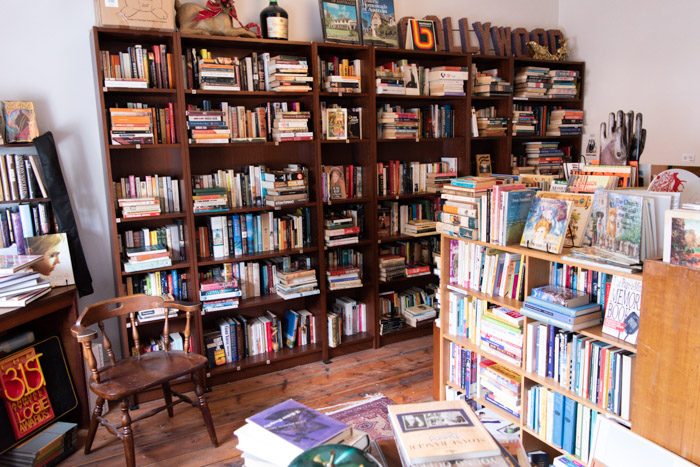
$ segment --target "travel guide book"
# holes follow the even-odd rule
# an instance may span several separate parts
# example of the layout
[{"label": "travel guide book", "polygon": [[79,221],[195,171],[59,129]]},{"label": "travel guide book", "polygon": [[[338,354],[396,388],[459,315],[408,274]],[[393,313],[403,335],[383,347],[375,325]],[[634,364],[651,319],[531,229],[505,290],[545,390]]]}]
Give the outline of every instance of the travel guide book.
[{"label": "travel guide book", "polygon": [[394,0],[360,0],[360,18],[362,27],[363,43],[366,45],[372,45],[382,47],[390,47],[394,48],[398,47],[398,33],[394,8]]}]

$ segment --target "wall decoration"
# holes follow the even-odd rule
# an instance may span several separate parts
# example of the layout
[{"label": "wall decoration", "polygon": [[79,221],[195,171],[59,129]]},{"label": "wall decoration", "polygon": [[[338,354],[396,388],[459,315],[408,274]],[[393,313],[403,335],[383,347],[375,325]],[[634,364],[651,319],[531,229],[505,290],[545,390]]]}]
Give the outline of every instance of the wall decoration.
[{"label": "wall decoration", "polygon": [[361,28],[359,24],[357,4],[356,0],[319,0],[324,41],[340,43],[361,44],[361,39],[360,34]]}]

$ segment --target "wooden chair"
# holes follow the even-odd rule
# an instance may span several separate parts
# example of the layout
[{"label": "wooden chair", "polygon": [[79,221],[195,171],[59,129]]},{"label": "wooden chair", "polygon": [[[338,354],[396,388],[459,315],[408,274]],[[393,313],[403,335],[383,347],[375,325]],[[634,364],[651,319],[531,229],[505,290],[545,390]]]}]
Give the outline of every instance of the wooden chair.
[{"label": "wooden chair", "polygon": [[[204,395],[206,358],[202,355],[191,353],[189,347],[191,318],[193,313],[199,312],[199,305],[188,304],[145,295],[134,295],[102,301],[87,307],[72,328],[72,333],[82,345],[84,357],[91,373],[89,388],[98,397],[92,414],[84,452],[89,455],[98,425],[103,425],[123,442],[126,462],[129,467],[135,466],[134,436],[131,423],[147,418],[167,409],[169,417],[174,417],[173,407],[182,401],[200,409],[212,443],[217,447],[218,443],[211,415]],[[184,351],[170,351],[168,314],[166,311],[162,335],[165,350],[140,354],[140,343],[135,312],[154,308],[173,308],[186,314],[186,323],[184,331]],[[116,360],[110,340],[104,330],[103,320],[124,315],[130,315],[132,337],[137,355]],[[151,410],[135,419],[130,418],[129,401],[135,394],[161,386],[166,405]],[[98,337],[98,332],[88,327],[96,323],[102,335],[103,346],[108,358],[107,365],[98,370],[91,342]],[[189,375],[194,384],[196,397],[194,401],[188,397],[171,389],[171,381]],[[121,426],[115,426],[102,416],[104,401],[120,401],[121,417]],[[173,394],[178,399],[173,402]]]}]

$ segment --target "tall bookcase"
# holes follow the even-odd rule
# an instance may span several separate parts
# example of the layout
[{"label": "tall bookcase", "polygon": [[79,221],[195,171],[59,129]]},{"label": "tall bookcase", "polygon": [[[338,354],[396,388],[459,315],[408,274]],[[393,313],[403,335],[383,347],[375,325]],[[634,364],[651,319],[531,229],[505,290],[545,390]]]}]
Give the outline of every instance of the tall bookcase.
[{"label": "tall bookcase", "polygon": [[[602,408],[590,400],[567,389],[554,380],[526,370],[527,353],[526,348],[528,324],[535,321],[526,317],[523,327],[523,338],[521,365],[516,365],[483,349],[478,343],[478,335],[474,339],[451,335],[449,331],[449,313],[445,311],[440,316],[440,341],[439,348],[434,350],[440,353],[439,377],[440,395],[441,401],[446,398],[446,386],[461,392],[465,390],[449,381],[450,347],[455,345],[464,350],[470,351],[478,356],[478,361],[489,360],[498,364],[507,369],[519,379],[520,387],[520,418],[481,397],[477,397],[476,401],[519,427],[523,443],[527,450],[542,449],[554,457],[566,452],[528,427],[527,422],[529,406],[528,389],[537,385],[560,394],[591,410],[610,416],[628,426],[634,422],[630,419],[626,421],[617,415]],[[550,264],[561,263],[600,273],[622,276],[634,280],[642,281],[642,274],[625,273],[611,270],[603,266],[584,265],[562,255],[557,255],[513,245],[505,246],[464,239],[442,234],[441,239],[441,302],[447,311],[450,293],[481,300],[507,309],[519,311],[523,307],[523,302],[457,286],[450,283],[450,245],[452,241],[469,243],[509,253],[519,254],[525,263],[525,278],[524,287],[526,297],[534,287],[550,284]],[[636,355],[637,347],[602,332],[602,325],[577,331],[577,333]],[[636,377],[633,369],[632,378],[632,388]],[[480,384],[477,376],[477,386]]]},{"label": "tall bookcase", "polygon": [[[204,333],[215,328],[219,319],[239,313],[258,317],[268,309],[279,316],[287,309],[308,309],[315,317],[320,339],[316,344],[256,356],[209,370],[210,384],[217,384],[321,360],[325,362],[339,355],[380,346],[430,333],[433,324],[413,328],[408,327],[384,336],[379,335],[378,293],[391,290],[399,291],[437,281],[433,275],[379,283],[378,252],[381,245],[412,239],[403,235],[387,238],[378,237],[377,206],[382,203],[434,198],[439,195],[423,193],[384,197],[377,196],[377,161],[436,162],[443,156],[457,157],[459,175],[474,174],[473,152],[482,145],[495,144],[494,171],[509,172],[510,152],[514,144],[510,133],[496,142],[470,138],[470,108],[476,101],[471,95],[469,82],[466,97],[376,95],[375,66],[388,61],[403,59],[424,66],[456,65],[470,68],[473,59],[486,65],[494,63],[511,79],[517,64],[526,62],[512,58],[484,57],[452,52],[428,52],[337,44],[266,40],[193,35],[168,32],[110,28],[93,28],[93,42],[105,157],[105,171],[110,203],[110,237],[117,294],[126,295],[126,279],[150,272],[175,270],[187,276],[187,294],[190,299],[198,298],[200,272],[229,263],[259,261],[282,256],[307,256],[312,258],[321,291],[320,295],[286,301],[275,295],[244,299],[237,309],[204,314],[195,319],[193,329],[194,351],[204,352]],[[310,208],[312,221],[312,243],[299,249],[217,259],[197,257],[197,228],[206,224],[211,214],[194,213],[192,177],[223,169],[235,169],[260,163],[277,170],[289,163],[302,163],[309,168],[309,201],[280,209],[265,207],[237,208],[216,215],[290,211],[300,207]],[[311,112],[310,126],[315,135],[312,141],[211,144],[189,144],[185,110],[188,105],[200,105],[206,98],[216,107],[219,102],[252,107],[268,102],[295,101]],[[179,58],[190,48],[206,48],[215,56],[240,57],[256,52],[307,57],[314,81],[312,92],[210,91],[189,88]],[[360,243],[350,246],[364,255],[363,288],[329,291],[326,278],[328,249],[324,244],[323,218],[335,208],[362,206],[365,216]],[[100,57],[100,50],[119,52],[135,44],[146,46],[164,44],[173,56],[173,83],[169,89],[105,89]],[[118,235],[127,230],[158,227],[180,221],[184,227],[186,259],[168,268],[127,274],[122,271]],[[115,146],[109,143],[109,107],[127,102],[141,102],[151,105],[174,105],[177,143],[169,144]],[[127,220],[119,217],[112,182],[128,175],[146,176],[155,173],[183,180],[181,192],[181,212],[168,213],[153,217]],[[450,104],[455,110],[455,136],[450,138],[420,139],[407,141],[378,139],[377,134],[377,109],[386,103],[417,107],[433,104]],[[327,312],[338,296],[348,296],[367,305],[367,332],[344,338],[339,346],[330,349],[327,336]],[[363,108],[363,136],[361,140],[325,141],[320,137],[322,103]],[[362,93],[344,94],[323,92],[320,81],[320,61],[333,56],[361,60]],[[364,170],[363,197],[325,202],[322,195],[322,165],[360,165]],[[132,344],[127,321],[123,320],[121,341],[123,352],[129,352]],[[513,98],[507,97],[496,98],[500,110],[510,115]],[[159,322],[142,324],[142,338],[156,334]],[[583,64],[557,62],[551,66],[574,67],[583,71]],[[185,320],[173,319],[173,332],[179,331]],[[581,109],[580,99],[570,103]]]}]

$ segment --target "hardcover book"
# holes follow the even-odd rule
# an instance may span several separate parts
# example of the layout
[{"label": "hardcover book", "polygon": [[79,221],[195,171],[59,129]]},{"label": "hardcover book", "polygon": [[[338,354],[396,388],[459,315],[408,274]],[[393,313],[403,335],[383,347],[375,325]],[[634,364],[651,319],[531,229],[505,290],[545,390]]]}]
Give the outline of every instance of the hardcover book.
[{"label": "hardcover book", "polygon": [[363,44],[368,45],[372,45],[382,47],[390,47],[394,48],[398,47],[398,32],[395,17],[394,0],[359,0],[360,2]]},{"label": "hardcover book", "polygon": [[559,254],[563,247],[572,210],[572,201],[546,198],[535,197],[532,202],[520,244],[522,246],[549,252],[555,254]]},{"label": "hardcover book", "polygon": [[605,316],[602,329],[603,332],[616,338],[632,344],[636,344],[637,337],[639,326],[642,284],[641,280],[627,278],[615,275],[612,280],[605,311]]},{"label": "hardcover book", "polygon": [[357,0],[320,0],[323,31],[323,37],[326,42],[332,42],[358,44],[361,43],[357,4]]},{"label": "hardcover book", "polygon": [[525,190],[521,191],[507,191],[503,193],[504,215],[504,234],[502,238],[504,240],[503,245],[517,244],[522,237],[529,211],[533,200],[535,196],[535,192],[531,190]]},{"label": "hardcover book", "polygon": [[432,462],[449,462],[461,459],[473,459],[500,455],[500,450],[498,445],[481,423],[476,415],[464,400],[395,405],[388,406],[389,418],[404,465],[413,465]]},{"label": "hardcover book", "polygon": [[6,134],[7,143],[30,142],[39,135],[33,102],[17,101],[5,101],[3,106]]},{"label": "hardcover book", "polygon": [[590,221],[592,228],[592,247],[610,253],[621,261],[628,264],[638,264],[642,259],[642,235],[644,228],[644,198],[639,195],[633,195],[617,192],[604,190],[596,192]]},{"label": "hardcover book", "polygon": [[71,285],[75,283],[67,237],[65,233],[59,233],[26,238],[28,252],[33,255],[41,255],[41,259],[32,266],[35,271],[40,273],[44,279],[50,281],[52,287]]},{"label": "hardcover book", "polygon": [[327,174],[329,199],[347,199],[347,190],[346,188],[344,171],[342,166],[330,166],[325,168]]},{"label": "hardcover book", "polygon": [[437,50],[435,24],[432,20],[409,19],[407,27],[405,48],[408,50],[418,50],[433,51]]},{"label": "hardcover book", "polygon": [[696,268],[700,268],[700,212],[687,210],[667,210],[665,216],[665,229],[664,240],[663,261],[672,264]]},{"label": "hardcover book", "polygon": [[569,231],[566,236],[565,247],[580,247],[586,245],[590,245],[591,241],[590,234],[587,229],[593,204],[593,195],[586,193],[560,193],[545,191],[537,193],[538,197],[566,200],[571,201],[572,205],[572,211],[571,218],[569,222]]}]

